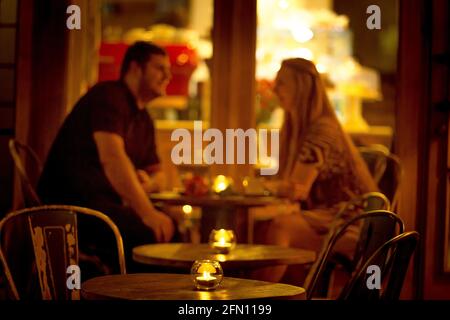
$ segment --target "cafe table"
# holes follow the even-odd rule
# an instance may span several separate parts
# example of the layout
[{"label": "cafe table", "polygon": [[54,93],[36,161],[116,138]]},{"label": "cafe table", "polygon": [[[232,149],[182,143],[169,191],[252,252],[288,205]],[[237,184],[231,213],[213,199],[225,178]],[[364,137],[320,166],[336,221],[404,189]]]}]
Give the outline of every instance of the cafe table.
[{"label": "cafe table", "polygon": [[306,298],[304,289],[300,287],[284,284],[234,278],[224,277],[219,287],[212,291],[203,291],[195,289],[191,276],[186,274],[152,273],[143,273],[141,274],[109,275],[93,278],[86,281],[81,285],[81,298],[87,300],[108,300],[112,299],[129,300],[229,300],[260,299],[279,299],[302,300]]},{"label": "cafe table", "polygon": [[165,205],[188,205],[201,207],[202,211],[201,220],[201,242],[207,242],[211,230],[216,229],[230,229],[234,231],[237,236],[238,242],[245,243],[251,243],[251,230],[249,230],[249,208],[286,203],[287,199],[270,196],[232,195],[223,195],[211,194],[200,196],[193,196],[185,195],[174,192],[165,192],[161,193],[153,193],[149,195],[150,199],[154,202],[159,202]]},{"label": "cafe table", "polygon": [[189,270],[195,260],[214,260],[219,261],[225,272],[230,271],[249,271],[264,267],[280,265],[298,265],[311,263],[315,261],[316,255],[314,251],[300,249],[269,245],[239,244],[227,254],[223,254],[217,253],[207,244],[173,243],[167,243],[163,244],[152,244],[144,245],[133,248],[133,260],[142,264],[172,268],[176,269]]}]

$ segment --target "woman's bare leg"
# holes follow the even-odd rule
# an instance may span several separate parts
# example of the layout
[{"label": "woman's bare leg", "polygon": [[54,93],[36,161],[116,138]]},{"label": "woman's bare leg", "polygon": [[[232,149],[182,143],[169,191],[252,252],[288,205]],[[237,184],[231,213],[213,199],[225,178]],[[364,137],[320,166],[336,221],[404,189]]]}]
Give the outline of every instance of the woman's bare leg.
[{"label": "woman's bare leg", "polygon": [[[318,235],[310,226],[301,213],[298,214],[279,216],[273,219],[270,224],[265,235],[263,243],[288,247],[293,247],[317,251],[319,250],[323,239],[323,237]],[[278,266],[274,267],[268,267],[257,270],[252,274],[252,278],[266,281],[279,282],[282,278],[286,271],[287,266]]]}]

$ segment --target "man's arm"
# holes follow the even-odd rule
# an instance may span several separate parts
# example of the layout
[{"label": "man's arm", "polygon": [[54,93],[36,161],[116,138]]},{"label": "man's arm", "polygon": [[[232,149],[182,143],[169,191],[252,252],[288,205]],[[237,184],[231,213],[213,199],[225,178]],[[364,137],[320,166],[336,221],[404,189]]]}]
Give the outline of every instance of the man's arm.
[{"label": "man's arm", "polygon": [[101,164],[108,179],[115,190],[134,210],[142,220],[144,224],[153,229],[158,241],[169,241],[173,234],[174,230],[173,224],[169,217],[158,211],[152,205],[139,181],[135,168],[125,151],[124,142],[120,135],[113,133],[101,131],[97,131],[93,133]]},{"label": "man's arm", "polygon": [[160,165],[158,164],[156,165],[152,165],[142,170],[141,169],[137,170],[138,177],[140,182],[146,193],[158,192],[162,191],[166,189],[166,181],[165,176],[160,169]]}]

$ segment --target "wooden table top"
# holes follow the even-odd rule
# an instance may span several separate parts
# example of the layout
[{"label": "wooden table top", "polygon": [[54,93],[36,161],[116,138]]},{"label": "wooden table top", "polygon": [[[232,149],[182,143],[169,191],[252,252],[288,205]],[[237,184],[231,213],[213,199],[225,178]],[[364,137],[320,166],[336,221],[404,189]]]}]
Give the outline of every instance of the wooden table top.
[{"label": "wooden table top", "polygon": [[140,246],[133,249],[133,259],[138,262],[146,264],[187,269],[190,269],[195,260],[206,259],[219,261],[224,269],[232,270],[241,269],[252,269],[269,266],[280,265],[307,264],[315,261],[316,255],[314,251],[277,246],[244,244],[237,244],[235,248],[228,254],[217,254],[206,244],[172,243],[167,243],[163,244],[152,244]]},{"label": "wooden table top", "polygon": [[81,293],[81,298],[89,300],[122,299],[123,300],[231,300],[254,299],[292,299],[301,300],[305,299],[305,291],[303,288],[290,285],[251,280],[225,277],[219,287],[213,291],[201,291],[195,289],[190,275],[176,274],[168,274],[153,273],[149,274],[139,274],[117,275],[102,276],[88,280],[82,284]]},{"label": "wooden table top", "polygon": [[149,198],[153,201],[160,201],[170,205],[184,205],[186,204],[196,206],[208,206],[213,207],[228,206],[251,207],[262,206],[281,203],[287,201],[286,199],[270,196],[256,196],[234,195],[227,195],[222,196],[214,194],[196,197],[192,196],[183,195],[173,192],[165,192],[161,193],[155,193],[149,194]]}]

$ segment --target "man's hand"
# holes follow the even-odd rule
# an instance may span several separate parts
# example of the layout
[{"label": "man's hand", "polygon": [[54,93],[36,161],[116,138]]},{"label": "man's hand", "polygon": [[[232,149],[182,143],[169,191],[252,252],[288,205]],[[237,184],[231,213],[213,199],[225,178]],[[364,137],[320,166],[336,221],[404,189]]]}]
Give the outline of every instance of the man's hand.
[{"label": "man's hand", "polygon": [[147,194],[155,192],[161,192],[161,190],[165,190],[165,176],[163,172],[158,170],[158,171],[149,173],[149,171],[145,170],[138,169],[136,172],[139,181],[144,190]]},{"label": "man's hand", "polygon": [[156,180],[149,176],[146,171],[142,170],[137,170],[137,174],[139,181],[141,184],[146,193],[150,193],[159,191],[159,186]]},{"label": "man's hand", "polygon": [[158,241],[163,242],[169,241],[174,233],[174,227],[170,218],[155,209],[142,186],[136,173],[136,169],[126,153],[123,139],[120,135],[112,133],[99,131],[94,133],[94,137],[102,166],[105,173],[112,186],[121,197],[124,202],[129,204],[130,206],[142,220],[144,224],[153,230]]},{"label": "man's hand", "polygon": [[144,224],[153,230],[155,235],[158,242],[166,242],[170,241],[174,233],[174,226],[171,219],[166,215],[159,211],[155,210],[150,214],[146,215],[142,220]]}]

